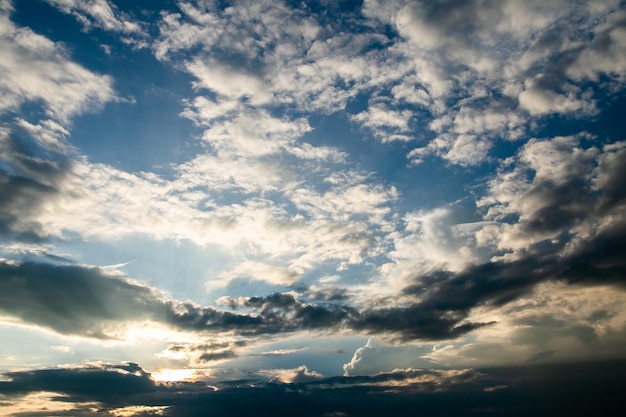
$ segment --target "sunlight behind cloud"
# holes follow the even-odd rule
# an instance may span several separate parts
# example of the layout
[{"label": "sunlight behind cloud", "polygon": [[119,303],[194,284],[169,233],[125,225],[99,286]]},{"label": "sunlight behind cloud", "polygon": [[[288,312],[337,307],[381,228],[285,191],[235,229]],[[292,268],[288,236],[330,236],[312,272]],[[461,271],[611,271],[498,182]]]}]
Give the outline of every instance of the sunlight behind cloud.
[{"label": "sunlight behind cloud", "polygon": [[197,371],[194,369],[162,369],[158,371],[151,373],[151,378],[158,382],[171,382],[186,381],[190,381],[194,380],[197,376]]}]

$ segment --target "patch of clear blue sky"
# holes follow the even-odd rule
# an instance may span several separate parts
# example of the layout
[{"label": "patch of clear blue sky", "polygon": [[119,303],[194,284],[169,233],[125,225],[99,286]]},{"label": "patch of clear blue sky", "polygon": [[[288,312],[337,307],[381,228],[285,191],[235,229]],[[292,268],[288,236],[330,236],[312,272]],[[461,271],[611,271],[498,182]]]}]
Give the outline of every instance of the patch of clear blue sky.
[{"label": "patch of clear blue sky", "polygon": [[127,264],[120,268],[129,276],[151,286],[164,290],[176,299],[192,301],[203,304],[211,304],[222,295],[211,294],[207,291],[206,284],[228,265],[231,259],[215,246],[199,246],[189,241],[157,240],[141,235],[134,235],[110,242],[96,240],[68,239],[62,242],[57,242],[58,250],[65,252],[79,263],[101,266]]}]

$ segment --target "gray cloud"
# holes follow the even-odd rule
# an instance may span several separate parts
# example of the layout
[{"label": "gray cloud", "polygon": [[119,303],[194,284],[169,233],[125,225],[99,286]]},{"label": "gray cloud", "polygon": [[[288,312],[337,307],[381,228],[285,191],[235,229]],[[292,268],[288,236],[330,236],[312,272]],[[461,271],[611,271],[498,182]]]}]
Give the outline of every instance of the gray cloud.
[{"label": "gray cloud", "polygon": [[151,319],[183,330],[200,331],[235,332],[242,335],[254,335],[312,329],[338,327],[353,309],[344,306],[324,305],[309,305],[299,301],[289,294],[275,294],[265,297],[254,297],[245,303],[260,309],[258,315],[239,314],[170,299],[151,288],[117,277],[107,276],[100,269],[80,266],[55,265],[33,262],[16,263],[12,262],[0,262],[0,311],[28,322],[47,327],[64,334],[76,334],[99,338],[111,337],[106,331],[112,325],[129,321]]},{"label": "gray cloud", "polygon": [[0,205],[0,236],[8,236],[19,241],[36,242],[45,240],[46,234],[41,224],[30,218],[32,214],[36,214],[38,209],[45,200],[56,195],[58,191],[52,187],[22,176],[10,175],[4,171],[0,170],[0,194],[2,198]]},{"label": "gray cloud", "polygon": [[235,352],[228,350],[217,352],[208,352],[202,353],[199,357],[199,362],[209,362],[233,358],[238,356]]},{"label": "gray cloud", "polygon": [[2,198],[0,202],[0,235],[21,241],[38,242],[45,240],[48,234],[41,223],[37,221],[37,216],[45,203],[60,197],[60,187],[71,169],[71,162],[64,156],[33,146],[27,134],[19,129],[15,129],[10,134],[0,128],[0,161],[4,162],[6,169],[0,168],[0,194]]},{"label": "gray cloud", "polygon": [[156,391],[156,386],[149,374],[136,364],[130,363],[123,365],[109,365],[89,366],[66,369],[51,369],[34,371],[10,372],[4,375],[12,380],[8,382],[0,382],[0,392],[6,395],[21,394],[31,392],[44,391],[71,394],[74,401],[91,400],[103,402],[111,402],[124,403],[127,396],[135,396]]},{"label": "gray cloud", "polygon": [[[374,375],[353,377],[312,378],[292,383],[271,383],[258,379],[216,382],[220,389],[216,391],[202,382],[194,383],[188,382],[156,384],[140,366],[132,363],[120,365],[92,365],[5,373],[6,381],[0,381],[0,395],[6,405],[16,404],[24,394],[44,391],[64,395],[54,398],[70,406],[76,402],[78,413],[67,415],[80,415],[85,410],[81,403],[89,402],[94,415],[107,415],[119,408],[133,406],[139,414],[143,407],[161,406],[160,415],[175,417],[191,416],[210,411],[228,416],[267,415],[288,415],[295,410],[302,416],[342,415],[375,416],[387,413],[398,415],[414,415],[416,409],[434,416],[471,415],[521,416],[525,415],[552,416],[556,415],[583,416],[599,413],[610,415],[620,403],[620,393],[625,382],[626,363],[616,362],[590,363],[458,371],[408,369]],[[37,416],[50,415],[47,411],[19,415]]]}]

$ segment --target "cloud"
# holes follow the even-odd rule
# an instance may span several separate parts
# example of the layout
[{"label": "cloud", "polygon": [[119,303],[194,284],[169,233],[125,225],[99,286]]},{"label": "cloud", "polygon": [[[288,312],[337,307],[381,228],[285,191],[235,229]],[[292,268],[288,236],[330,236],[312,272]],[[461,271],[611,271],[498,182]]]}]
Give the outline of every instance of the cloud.
[{"label": "cloud", "polygon": [[610,413],[619,402],[615,392],[624,382],[624,362],[603,362],[512,368],[491,368],[479,372],[475,370],[430,370],[408,369],[368,376],[322,378],[302,367],[290,371],[297,375],[310,375],[302,380],[277,384],[253,379],[219,383],[217,391],[203,383],[185,382],[156,384],[145,370],[133,363],[118,365],[98,364],[5,373],[11,380],[0,382],[0,395],[4,395],[5,405],[13,406],[32,392],[47,391],[50,399],[62,400],[71,415],[96,415],[119,415],[123,412],[153,412],[175,417],[192,415],[199,409],[205,410],[210,406],[213,411],[234,416],[245,416],[253,412],[271,415],[284,415],[296,408],[303,416],[338,415],[375,416],[385,412],[393,412],[400,415],[409,414],[418,409],[435,416],[475,414],[480,410],[489,410],[504,414],[527,413],[537,412],[537,405],[523,398],[542,398],[540,415],[552,415],[556,409],[569,415],[587,415],[596,411]]},{"label": "cloud", "polygon": [[365,351],[373,348],[374,342],[372,338],[369,338],[367,342],[364,346],[359,348],[354,352],[353,356],[349,362],[343,365],[344,376],[350,376],[358,365],[363,359]]},{"label": "cloud", "polygon": [[[49,328],[63,334],[71,334],[103,339],[115,337],[115,328],[134,321],[150,320],[183,331],[211,331],[249,336],[305,330],[326,330],[347,327],[353,330],[374,333],[396,334],[405,339],[438,339],[453,338],[481,326],[481,323],[461,323],[470,308],[491,298],[509,298],[508,292],[520,293],[531,284],[520,279],[510,279],[511,283],[497,284],[476,282],[475,299],[468,301],[458,299],[468,295],[463,291],[457,291],[458,285],[453,281],[428,294],[430,298],[410,307],[397,307],[359,311],[347,305],[326,302],[308,303],[299,300],[292,294],[273,294],[266,297],[247,297],[236,300],[230,299],[231,305],[249,308],[258,314],[239,314],[170,299],[152,289],[118,277],[106,276],[100,269],[75,266],[58,266],[36,263],[0,263],[0,275],[3,293],[7,295],[1,304],[3,312],[22,321]],[[456,278],[456,282],[474,279],[470,270],[467,275]],[[407,293],[418,293],[418,288],[410,288]],[[431,278],[433,283],[440,281]]]},{"label": "cloud", "polygon": [[[414,163],[422,163],[427,156],[436,155],[453,164],[476,166],[487,160],[494,143],[502,139],[517,140],[545,116],[555,114],[578,118],[588,117],[597,113],[597,101],[602,95],[619,88],[623,83],[623,56],[623,12],[614,1],[598,2],[596,7],[559,1],[542,2],[488,1],[392,1],[383,3],[373,0],[363,2],[362,12],[366,17],[395,29],[397,36],[392,38],[388,51],[395,55],[395,61],[410,64],[391,84],[396,84],[390,89],[379,83],[376,98],[395,97],[385,111],[391,113],[407,112],[403,120],[413,119],[422,121],[404,132],[404,137],[415,137],[427,143],[409,152],[407,156]],[[360,114],[379,113],[380,103],[370,100],[369,110]],[[585,84],[586,80],[597,81],[604,75],[608,81],[591,88]],[[409,90],[418,108],[406,109]],[[427,126],[438,135],[433,138],[419,129]],[[370,125],[376,120],[361,118],[361,122]]]},{"label": "cloud", "polygon": [[0,10],[0,54],[3,58],[0,67],[4,75],[0,81],[0,88],[3,97],[0,101],[0,114],[17,111],[25,103],[41,103],[46,116],[64,124],[76,115],[100,109],[104,104],[115,99],[112,77],[94,73],[70,60],[67,52],[62,45],[34,32],[29,28],[17,26],[8,19],[12,8],[6,7]]},{"label": "cloud", "polygon": [[[395,260],[409,263],[395,272],[401,273],[392,292],[358,306],[338,303],[338,299],[308,303],[291,295],[246,298],[242,305],[260,311],[260,315],[237,314],[169,299],[151,289],[121,279],[107,277],[98,269],[33,263],[2,264],[5,294],[19,294],[6,302],[5,311],[23,320],[52,328],[61,333],[107,337],[107,326],[130,320],[154,320],[187,331],[212,330],[246,335],[343,328],[371,334],[390,334],[402,340],[431,340],[454,339],[488,324],[493,321],[470,321],[470,310],[482,306],[500,307],[529,293],[539,283],[556,280],[578,285],[611,285],[622,287],[624,265],[619,256],[624,245],[626,221],[623,215],[624,194],[620,185],[625,153],[623,145],[618,143],[602,147],[576,147],[579,137],[558,137],[552,139],[531,141],[519,151],[517,164],[510,172],[505,164],[501,173],[489,183],[489,194],[481,203],[485,208],[489,227],[499,225],[490,239],[477,240],[495,245],[504,255],[487,263],[483,257],[474,258],[460,250],[458,263],[441,269],[441,261],[471,243],[472,231],[458,235],[454,228],[441,226],[441,217],[435,212],[406,218],[406,235],[395,238]],[[4,222],[7,233],[33,233],[46,222],[28,223],[30,210],[37,211],[37,200],[56,190],[25,178],[6,176],[7,195],[14,196],[5,202]],[[355,213],[345,219],[358,218],[390,198],[382,190],[352,183],[354,177],[337,175],[328,179],[331,185],[345,187],[344,195],[328,193],[319,215],[332,212]],[[362,249],[354,254],[354,246],[366,248],[370,241],[359,223],[349,226],[358,233],[350,234],[327,223],[314,221],[310,225],[328,233],[314,233],[316,241],[309,256],[320,252],[328,258],[345,255],[351,262],[360,262]],[[293,274],[283,275],[284,271],[298,271],[297,267],[270,269],[258,276],[258,262],[239,266],[231,279],[254,270],[256,279],[276,284],[293,284]],[[440,239],[443,255],[424,266],[411,261],[409,254],[422,243]],[[117,193],[111,184],[162,184],[149,177],[144,179],[119,172],[121,182],[103,181],[109,193]],[[52,275],[67,288],[83,288],[85,304],[61,292],[54,282],[42,277]],[[48,169],[47,165],[24,159],[23,167],[35,175]],[[346,241],[335,239],[331,248],[337,249],[346,244],[346,252],[329,253],[322,243],[333,236],[343,236]],[[120,199],[140,204],[144,201],[138,193],[119,192]],[[397,305],[382,307],[385,296],[394,298]],[[47,292],[59,294],[57,301],[45,300]],[[254,213],[263,215],[263,202]],[[306,267],[307,257],[297,260]],[[107,227],[111,233],[115,226],[114,222]],[[309,241],[300,239],[303,249]],[[392,265],[384,273],[395,271]],[[485,229],[479,224],[477,234]],[[107,168],[97,174],[107,174]]]},{"label": "cloud", "polygon": [[65,13],[73,15],[84,27],[86,31],[96,27],[110,31],[128,34],[135,34],[141,32],[141,24],[135,21],[124,13],[119,11],[115,5],[107,0],[92,0],[88,1],[68,0],[45,0],[50,4]]},{"label": "cloud", "polygon": [[455,341],[441,342],[419,352],[421,358],[438,366],[454,367],[523,365],[532,361],[538,363],[553,363],[584,360],[592,357],[598,360],[613,358],[623,341],[623,330],[626,325],[626,319],[620,306],[624,303],[626,293],[608,285],[576,286],[562,282],[544,282],[534,287],[531,291],[508,303],[498,307],[487,305],[476,307],[470,312],[468,319],[472,321],[495,320],[495,324],[478,330]]},{"label": "cloud", "polygon": [[177,361],[184,361],[184,365],[202,366],[210,362],[214,362],[226,359],[230,359],[238,357],[241,349],[248,344],[245,340],[226,338],[219,338],[205,340],[201,342],[169,344],[166,349],[158,354],[159,357],[165,358]]},{"label": "cloud", "polygon": [[100,269],[80,266],[54,265],[30,262],[20,263],[3,261],[0,265],[0,284],[4,295],[0,307],[3,313],[27,323],[42,326],[63,334],[70,334],[103,339],[115,337],[115,329],[128,323],[145,320],[157,322],[181,331],[201,332],[210,331],[251,336],[309,329],[328,329],[338,327],[353,309],[347,306],[331,304],[308,304],[295,299],[294,294],[275,294],[265,297],[250,297],[241,300],[242,305],[260,311],[259,315],[239,314],[171,299],[153,289],[119,277],[107,275]]},{"label": "cloud", "polygon": [[263,370],[259,374],[270,376],[270,383],[300,384],[325,378],[319,372],[311,371],[304,365],[294,369]]},{"label": "cloud", "polygon": [[28,219],[45,202],[46,198],[54,196],[58,191],[52,187],[38,182],[22,176],[11,176],[0,170],[0,192],[3,196],[3,200],[0,204],[0,235],[4,237],[9,236],[16,240],[28,242],[40,242],[46,239],[47,235],[41,224],[36,221]]},{"label": "cloud", "polygon": [[[490,182],[488,194],[477,204],[487,208],[486,217],[493,220],[502,220],[510,216],[518,216],[517,222],[504,222],[499,248],[518,250],[524,247],[557,238],[564,233],[568,233],[571,244],[584,236],[592,238],[596,231],[606,230],[607,222],[619,230],[623,227],[624,217],[618,214],[623,204],[623,193],[610,184],[621,181],[618,177],[621,171],[625,155],[622,144],[607,145],[602,150],[594,146],[586,147],[579,146],[582,137],[559,137],[546,140],[531,140],[519,151],[518,162],[513,169],[504,171]],[[611,166],[611,174],[606,170]],[[607,217],[610,212],[616,215]]]},{"label": "cloud", "polygon": [[363,126],[371,129],[378,138],[383,142],[387,142],[395,140],[402,140],[407,141],[413,138],[405,133],[409,133],[409,123],[412,116],[412,112],[408,110],[398,111],[390,109],[383,103],[376,103],[369,106],[368,110],[357,114],[352,117],[352,120],[359,123]]},{"label": "cloud", "polygon": [[[626,146],[586,134],[526,140],[551,119],[581,121],[598,113],[605,95],[620,89],[623,83],[624,18],[618,3],[603,3],[449,1],[369,1],[348,10],[269,2],[178,2],[176,11],[162,11],[152,51],[160,62],[192,77],[193,94],[183,102],[183,116],[196,124],[201,151],[163,176],[147,172],[132,173],[91,161],[69,145],[71,120],[114,99],[112,78],[91,72],[71,61],[69,49],[10,21],[8,2],[3,3],[4,68],[8,74],[0,109],[7,121],[26,104],[40,104],[42,116],[32,119],[21,116],[1,128],[0,229],[3,238],[36,244],[72,238],[108,243],[131,237],[191,243],[220,253],[221,270],[208,280],[209,289],[224,288],[236,280],[248,280],[292,292],[220,299],[224,310],[177,299],[106,270],[34,258],[41,247],[26,256],[13,254],[0,262],[0,280],[3,315],[61,333],[105,339],[119,337],[121,327],[143,320],[194,334],[209,332],[239,338],[304,331],[367,334],[403,343],[446,341],[427,358],[442,364],[462,356],[475,359],[487,336],[509,325],[519,329],[508,336],[521,342],[520,355],[535,362],[561,357],[564,342],[599,337],[601,327],[578,315],[559,315],[533,303],[540,289],[559,284],[585,292],[607,287],[623,294],[624,261]],[[459,203],[429,210],[406,210],[405,195],[337,146],[326,145],[325,133],[313,131],[316,119],[308,114],[340,117],[368,131],[387,146],[404,153],[415,164],[434,156],[473,173],[486,161],[493,163],[498,141],[511,141],[505,148],[519,148],[483,186],[476,186],[480,219],[466,223]],[[58,1],[56,6],[80,19],[86,29],[100,28],[126,36],[140,36],[141,26],[109,2]],[[224,344],[173,344],[161,353],[171,360],[187,359],[201,366],[241,356],[241,347],[232,342]],[[325,379],[304,368],[290,369],[282,379],[302,383]],[[374,350],[367,344],[343,368],[348,375],[366,367],[363,357]],[[621,329],[607,306],[597,320],[612,331]],[[534,339],[544,332],[554,335],[543,344]],[[321,282],[334,273],[337,287]],[[528,313],[515,315],[515,306]]]},{"label": "cloud", "polygon": [[290,286],[296,283],[299,279],[299,275],[295,271],[258,262],[249,261],[238,264],[234,270],[220,274],[217,280],[210,280],[208,284],[210,287],[219,286],[226,286],[232,281],[239,278],[246,279],[250,281],[262,281],[273,285],[286,286]]},{"label": "cloud", "polygon": [[232,308],[245,307],[261,313],[260,315],[267,318],[268,322],[283,323],[283,331],[291,331],[300,329],[323,330],[341,327],[345,319],[355,314],[356,310],[351,306],[328,302],[308,303],[297,298],[295,293],[273,293],[267,296],[241,297],[235,299],[228,297],[223,297],[218,301],[222,304],[228,305]]},{"label": "cloud", "polygon": [[[176,178],[166,179],[151,173],[129,173],[104,164],[94,164],[72,151],[69,155],[39,147],[39,131],[31,125],[2,130],[0,148],[2,158],[11,169],[6,178],[7,196],[15,196],[4,201],[4,232],[32,239],[61,238],[77,232],[81,237],[108,241],[139,234],[156,239],[188,240],[200,246],[217,244],[230,256],[258,258],[259,254],[272,256],[272,267],[298,274],[331,260],[354,264],[363,262],[367,251],[377,251],[375,235],[382,228],[389,228],[390,202],[398,198],[396,189],[371,182],[369,173],[342,170],[331,174],[318,166],[320,159],[341,157],[331,148],[319,148],[294,142],[290,136],[299,125],[269,117],[258,121],[262,126],[251,137],[274,143],[263,136],[283,138],[286,151],[296,153],[308,162],[291,167],[287,164],[265,156],[250,157],[251,149],[238,145],[234,151],[248,156],[223,157],[204,154],[176,167]],[[320,180],[306,179],[310,169]],[[297,211],[287,210],[290,202],[297,205]],[[320,194],[317,187],[325,187],[326,193]],[[275,275],[263,274],[266,280]],[[267,192],[277,193],[269,196],[261,195]],[[242,271],[245,265],[233,268]]]},{"label": "cloud", "polygon": [[245,72],[238,68],[228,68],[218,62],[209,62],[205,63],[200,60],[196,60],[187,65],[187,70],[199,80],[195,84],[195,88],[206,88],[228,99],[241,99],[245,98],[249,100],[254,104],[266,104],[272,97],[268,95],[267,90],[262,81],[257,76]]},{"label": "cloud", "polygon": [[[625,265],[618,256],[626,240],[626,219],[623,215],[624,194],[619,187],[624,156],[623,144],[617,143],[598,148],[594,146],[579,146],[582,136],[529,141],[518,153],[516,163],[504,162],[502,171],[489,183],[489,193],[479,204],[487,209],[485,219],[491,222],[477,226],[475,234],[471,231],[457,236],[427,216],[415,217],[413,222],[407,222],[405,234],[396,237],[394,257],[398,263],[384,266],[384,273],[406,274],[414,271],[413,283],[402,290],[404,295],[416,298],[393,298],[409,305],[374,308],[362,311],[349,325],[353,328],[374,334],[385,332],[395,333],[402,339],[421,339],[454,338],[493,322],[488,315],[473,323],[470,312],[477,307],[497,308],[530,294],[536,285],[551,281],[584,286],[613,286],[622,292],[624,286],[623,277]],[[484,258],[468,259],[455,265],[421,265],[410,260],[423,242],[441,242],[446,254],[449,246],[462,245],[473,251],[472,236],[502,252],[490,260]],[[407,274],[388,282],[399,284],[406,283]],[[485,240],[483,235],[488,227],[495,236]],[[426,253],[433,257],[430,249]]]},{"label": "cloud", "polygon": [[12,382],[3,382],[2,393],[7,394],[23,393],[33,391],[40,391],[69,393],[73,395],[75,399],[85,399],[109,402],[113,401],[122,402],[124,397],[128,395],[134,396],[155,391],[156,387],[149,374],[136,364],[129,363],[124,365],[79,366],[67,369],[52,369],[36,371],[11,372],[5,375],[10,378]]}]

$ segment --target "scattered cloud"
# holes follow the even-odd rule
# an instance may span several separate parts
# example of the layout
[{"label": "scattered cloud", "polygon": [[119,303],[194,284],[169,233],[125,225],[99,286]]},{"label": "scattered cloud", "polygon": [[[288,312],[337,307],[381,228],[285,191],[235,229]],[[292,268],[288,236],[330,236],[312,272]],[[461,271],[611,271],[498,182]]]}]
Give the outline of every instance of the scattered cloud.
[{"label": "scattered cloud", "polygon": [[132,19],[124,13],[120,11],[114,4],[107,0],[92,0],[85,2],[74,0],[45,0],[51,5],[57,8],[66,14],[70,14],[78,20],[83,26],[85,30],[89,30],[95,27],[109,31],[118,32],[128,34],[139,33],[142,29],[140,23]]},{"label": "scattered cloud", "polygon": [[[226,415],[290,414],[339,416],[424,413],[434,415],[537,414],[532,405],[511,400],[539,394],[564,412],[598,414],[623,382],[622,362],[585,364],[623,358],[625,317],[626,145],[618,136],[626,72],[626,16],[623,1],[366,0],[362,2],[182,1],[137,6],[106,0],[45,0],[46,19],[41,20],[21,2],[0,0],[0,297],[1,337],[11,341],[10,362],[21,367],[0,369],[0,403],[16,415],[194,415],[199,408]],[[121,366],[96,361],[102,358],[125,361]],[[605,391],[585,391],[591,381]],[[60,30],[72,18],[79,24]]]},{"label": "scattered cloud", "polygon": [[[10,19],[11,8],[10,3],[0,10],[0,31],[2,39],[0,53],[3,58],[0,67],[4,75],[0,84],[3,97],[0,101],[0,114],[17,111],[26,103],[42,103],[44,115],[66,124],[75,115],[98,110],[107,102],[114,100],[116,96],[113,87],[113,81],[110,76],[97,74],[72,61],[68,56],[68,52],[62,45],[34,32],[30,28],[16,26]],[[62,126],[47,124],[55,132],[63,133]],[[41,133],[36,134],[42,139]]]}]

